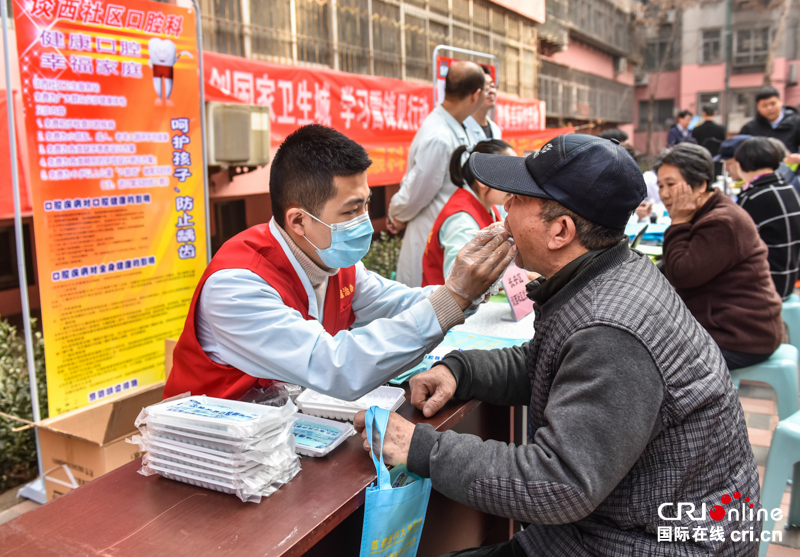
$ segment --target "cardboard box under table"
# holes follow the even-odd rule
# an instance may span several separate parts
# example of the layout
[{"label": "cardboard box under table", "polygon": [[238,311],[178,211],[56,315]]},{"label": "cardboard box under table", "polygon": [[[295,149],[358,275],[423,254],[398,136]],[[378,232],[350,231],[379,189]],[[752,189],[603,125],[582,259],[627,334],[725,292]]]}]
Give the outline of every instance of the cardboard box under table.
[{"label": "cardboard box under table", "polygon": [[136,432],[134,421],[142,408],[161,401],[164,387],[164,381],[148,386],[140,387],[114,396],[89,406],[42,421],[38,424],[43,465],[46,472],[46,493],[48,502],[141,456],[138,446],[126,443],[125,438]]}]

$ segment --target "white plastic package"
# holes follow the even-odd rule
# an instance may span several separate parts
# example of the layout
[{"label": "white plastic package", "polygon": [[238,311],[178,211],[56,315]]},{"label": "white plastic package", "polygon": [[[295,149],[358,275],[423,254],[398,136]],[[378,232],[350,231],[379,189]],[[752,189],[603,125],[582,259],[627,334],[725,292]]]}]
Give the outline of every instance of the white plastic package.
[{"label": "white plastic package", "polygon": [[366,410],[372,406],[377,406],[392,411],[400,407],[405,400],[405,392],[402,388],[382,386],[354,401],[345,401],[328,396],[309,389],[303,392],[297,399],[297,406],[305,414],[326,418],[352,421],[357,413],[362,410]]},{"label": "white plastic package", "polygon": [[169,439],[200,448],[208,448],[223,452],[231,453],[252,450],[267,452],[286,443],[291,436],[292,424],[296,418],[293,417],[278,429],[271,430],[268,434],[255,439],[234,440],[227,438],[200,433],[170,426],[152,425],[142,428],[162,438]]},{"label": "white plastic package", "polygon": [[234,439],[243,439],[256,436],[281,427],[296,411],[295,405],[289,399],[283,407],[264,406],[243,402],[215,398],[199,395],[160,403],[143,409],[136,420],[135,425],[159,425],[180,428],[201,433]]},{"label": "white plastic package", "polygon": [[355,430],[352,424],[339,422],[309,415],[300,417],[294,424],[295,450],[300,454],[313,457],[321,457],[328,454],[341,444],[350,436],[355,435]]},{"label": "white plastic package", "polygon": [[300,470],[299,464],[296,468],[287,471],[282,475],[260,489],[253,490],[233,481],[229,481],[206,474],[200,473],[183,472],[177,469],[163,466],[149,461],[138,472],[146,476],[158,474],[168,479],[185,483],[212,490],[235,495],[245,502],[252,502],[259,503],[262,497],[269,496],[294,477]]},{"label": "white plastic package", "polygon": [[188,459],[203,464],[215,464],[234,469],[259,464],[275,466],[276,460],[287,454],[291,454],[295,449],[294,436],[278,448],[267,452],[256,451],[230,452],[217,451],[213,449],[203,448],[177,442],[146,432],[140,436],[133,436],[128,442],[138,445],[141,451],[155,454],[159,453],[178,458]]},{"label": "white plastic package", "polygon": [[127,441],[138,446],[144,453],[140,474],[149,475],[158,474],[169,479],[236,495],[245,502],[259,502],[263,496],[268,496],[294,477],[300,470],[299,458],[295,451],[294,424],[297,419],[296,408],[291,399],[279,407],[267,406],[202,396],[191,396],[156,404],[142,410],[135,422],[141,433]]}]

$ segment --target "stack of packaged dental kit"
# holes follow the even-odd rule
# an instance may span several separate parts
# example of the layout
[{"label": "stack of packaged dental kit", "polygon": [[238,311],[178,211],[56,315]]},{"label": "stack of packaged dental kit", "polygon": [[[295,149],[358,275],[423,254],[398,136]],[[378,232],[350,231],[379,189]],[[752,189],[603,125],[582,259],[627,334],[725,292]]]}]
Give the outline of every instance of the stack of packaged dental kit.
[{"label": "stack of packaged dental kit", "polygon": [[238,496],[243,502],[260,502],[261,498],[270,495],[300,472],[300,463],[295,451],[294,425],[297,418],[295,405],[290,399],[281,407],[268,406],[208,397],[201,395],[166,401],[143,409],[135,422],[141,433],[130,440],[144,452],[140,473],[147,476],[157,474],[170,479]]}]

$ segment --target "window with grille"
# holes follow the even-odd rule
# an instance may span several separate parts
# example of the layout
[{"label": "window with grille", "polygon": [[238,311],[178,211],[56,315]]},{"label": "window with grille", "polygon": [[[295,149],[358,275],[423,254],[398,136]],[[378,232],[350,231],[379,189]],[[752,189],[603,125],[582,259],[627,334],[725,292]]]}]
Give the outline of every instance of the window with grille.
[{"label": "window with grille", "polygon": [[756,29],[744,29],[736,30],[734,36],[734,48],[733,67],[762,66],[765,64],[770,44],[770,39],[771,35],[769,26]]},{"label": "window with grille", "polygon": [[265,2],[261,0],[248,0],[250,4],[250,11],[251,23],[250,27],[251,37],[251,50],[253,57],[281,63],[292,63],[291,17],[290,4],[286,2]]},{"label": "window with grille", "polygon": [[519,94],[519,48],[512,46],[506,46],[505,51],[505,55],[501,66],[505,66],[505,91],[515,94]]},{"label": "window with grille", "polygon": [[497,34],[505,35],[506,29],[505,14],[497,9],[493,9],[491,15],[491,31]]},{"label": "window with grille", "polygon": [[473,0],[473,26],[484,29],[489,29],[489,6],[479,0]]},{"label": "window with grille", "polygon": [[534,53],[531,51],[523,50],[523,53],[521,67],[521,86],[520,95],[525,98],[535,98],[535,91],[534,87],[535,83],[535,78],[536,62]]},{"label": "window with grille", "polygon": [[463,28],[457,25],[453,25],[453,45],[459,48],[468,49],[472,49],[472,42],[470,36],[470,30],[467,28]]},{"label": "window with grille", "polygon": [[[369,0],[337,0],[337,13],[339,66],[342,71],[363,74],[370,74],[369,57]],[[383,3],[376,1],[372,3],[377,6]]]},{"label": "window with grille", "polygon": [[731,92],[731,113],[736,113],[747,119],[753,118],[756,112],[755,108],[756,104],[755,97],[757,90],[740,90]]},{"label": "window with grille", "polygon": [[[667,130],[671,124],[674,116],[674,99],[660,99],[654,101],[653,108],[653,130],[660,131]],[[639,113],[638,124],[639,130],[646,130],[648,125],[649,113],[649,100],[643,100],[639,102]]]},{"label": "window with grille", "polygon": [[676,48],[668,48],[669,42],[666,40],[653,40],[647,42],[645,56],[645,69],[649,71],[670,71],[675,69]]},{"label": "window with grille", "polygon": [[498,89],[502,91],[508,91],[507,74],[509,69],[505,63],[506,53],[506,42],[495,35],[493,42],[493,51],[490,52],[495,55],[500,62],[496,82]]},{"label": "window with grille", "polygon": [[429,0],[429,5],[431,10],[438,13],[443,14],[448,14],[449,12],[448,0]]},{"label": "window with grille", "polygon": [[401,78],[401,39],[400,8],[379,0],[373,0],[373,42],[375,75],[396,78]]},{"label": "window with grille", "polygon": [[330,57],[330,6],[327,1],[321,3],[316,0],[295,0],[296,11],[297,45],[297,57],[298,61],[330,66],[331,62]]},{"label": "window with grille", "polygon": [[407,77],[412,78],[426,80],[431,78],[431,73],[429,72],[430,62],[428,58],[426,24],[425,20],[406,13],[405,18],[406,73]]},{"label": "window with grille", "polygon": [[201,8],[203,29],[204,33],[204,47],[215,52],[239,56],[243,55],[241,0],[202,0]]},{"label": "window with grille", "polygon": [[470,0],[453,0],[453,6],[452,10],[454,19],[465,22],[470,22]]},{"label": "window with grille", "polygon": [[702,39],[701,62],[705,64],[721,62],[722,58],[721,53],[721,30],[719,29],[702,30]]}]

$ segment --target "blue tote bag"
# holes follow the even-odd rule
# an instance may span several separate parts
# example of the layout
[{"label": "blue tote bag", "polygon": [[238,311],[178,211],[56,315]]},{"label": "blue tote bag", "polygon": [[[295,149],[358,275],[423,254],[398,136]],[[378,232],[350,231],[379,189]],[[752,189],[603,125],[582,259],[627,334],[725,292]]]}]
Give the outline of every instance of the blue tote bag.
[{"label": "blue tote bag", "polygon": [[[417,553],[431,490],[431,481],[406,472],[406,479],[414,480],[401,487],[393,487],[389,472],[384,463],[382,449],[390,412],[374,405],[366,413],[365,419],[367,438],[372,446],[373,429],[378,432],[380,439],[380,448],[370,452],[378,474],[376,484],[367,488],[366,495],[364,521],[360,557],[415,557]],[[380,456],[380,460],[376,459],[375,452]]]}]

